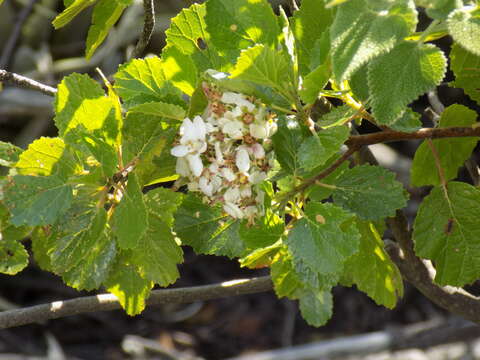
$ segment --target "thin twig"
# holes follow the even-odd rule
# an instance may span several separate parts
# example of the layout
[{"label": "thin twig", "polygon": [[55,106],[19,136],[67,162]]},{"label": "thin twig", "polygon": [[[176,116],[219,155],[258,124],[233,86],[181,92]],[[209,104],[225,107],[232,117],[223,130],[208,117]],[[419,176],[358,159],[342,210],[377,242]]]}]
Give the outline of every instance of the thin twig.
[{"label": "thin twig", "polygon": [[143,0],[145,17],[144,21],[144,25],[141,37],[137,43],[135,48],[132,53],[131,58],[137,58],[141,56],[148,44],[150,40],[154,30],[155,22],[155,17],[154,0]]},{"label": "thin twig", "polygon": [[53,96],[57,93],[57,89],[41,83],[29,78],[4,70],[0,69],[0,81],[5,81],[17,85],[21,87],[30,89],[37,90],[45,94]]},{"label": "thin twig", "polygon": [[317,175],[305,180],[299,185],[294,188],[290,191],[284,194],[282,194],[282,198],[288,198],[306,189],[310,186],[331,174],[336,169],[345,161],[361,147],[356,146],[352,146],[338,159],[331,165],[326,169]]},{"label": "thin twig", "polygon": [[[96,296],[81,297],[69,300],[55,302],[2,312],[0,312],[0,328],[8,328],[28,324],[40,322],[47,320],[96,311],[105,311],[119,309],[120,305],[117,297],[111,294],[101,294]],[[171,303],[187,303],[233,296],[263,292],[272,290],[272,283],[269,276],[255,278],[230,281],[209,285],[184,288],[165,289],[152,291],[151,295],[146,301],[147,305],[155,305]]]},{"label": "thin twig", "polygon": [[384,131],[363,135],[352,135],[345,143],[348,146],[361,146],[398,141],[417,139],[424,139],[428,138],[433,139],[439,138],[460,137],[480,137],[480,127],[448,127],[446,128],[423,128],[413,132],[388,131]]},{"label": "thin twig", "polygon": [[14,28],[11,33],[3,50],[2,54],[0,58],[0,68],[8,68],[11,59],[12,53],[14,49],[20,35],[22,27],[32,10],[34,5],[37,0],[31,0],[22,10],[19,15]]}]

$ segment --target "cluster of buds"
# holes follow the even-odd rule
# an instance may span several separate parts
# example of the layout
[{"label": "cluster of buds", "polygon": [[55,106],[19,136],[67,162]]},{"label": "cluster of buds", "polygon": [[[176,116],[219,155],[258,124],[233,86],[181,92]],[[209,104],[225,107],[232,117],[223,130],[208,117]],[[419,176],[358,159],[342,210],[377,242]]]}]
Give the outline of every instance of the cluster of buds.
[{"label": "cluster of buds", "polygon": [[195,116],[193,120],[185,118],[180,128],[180,135],[170,153],[177,158],[176,169],[177,173],[182,176],[181,181],[186,182],[190,191],[202,193],[204,201],[209,204],[222,204],[224,211],[235,219],[248,219],[248,223],[253,223],[256,216],[264,214],[264,193],[259,185],[267,178],[267,172],[273,165],[273,151],[267,150],[272,147],[270,138],[277,129],[275,114],[268,111],[262,103],[253,97],[233,92],[221,92],[215,85],[204,83],[203,89],[208,99],[208,105],[202,116]]}]

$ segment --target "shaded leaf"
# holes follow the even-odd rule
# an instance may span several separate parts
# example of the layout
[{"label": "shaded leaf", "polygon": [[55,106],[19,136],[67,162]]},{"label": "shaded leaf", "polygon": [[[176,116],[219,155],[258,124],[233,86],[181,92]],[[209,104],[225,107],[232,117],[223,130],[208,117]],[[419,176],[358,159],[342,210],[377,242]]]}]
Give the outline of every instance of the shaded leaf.
[{"label": "shaded leaf", "polygon": [[144,201],[142,189],[134,172],[128,175],[128,181],[120,203],[116,207],[112,217],[112,230],[117,239],[120,248],[127,249],[136,247],[139,241],[143,236],[147,230],[148,223],[147,212],[147,208]]},{"label": "shaded leaf", "polygon": [[298,296],[299,300],[300,309],[302,316],[306,321],[310,325],[318,327],[323,325],[331,318],[333,310],[333,302],[332,295],[330,291],[321,290],[303,289]]},{"label": "shaded leaf", "polygon": [[478,85],[480,82],[480,56],[473,54],[466,50],[458,44],[454,44],[450,53],[450,66],[455,75],[455,79],[453,83],[453,86],[460,88],[473,100],[480,104],[480,88]]},{"label": "shaded leaf", "polygon": [[18,161],[20,155],[23,151],[22,149],[10,143],[6,142],[0,141],[0,166],[3,166],[10,167]]},{"label": "shaded leaf", "polygon": [[445,194],[441,187],[435,187],[429,195],[421,203],[414,225],[413,237],[415,242],[415,250],[418,256],[434,261],[436,270],[435,281],[440,285],[464,286],[473,282],[480,277],[480,265],[478,261],[480,245],[480,229],[478,225],[478,214],[480,210],[480,190],[466,183],[449,182]]},{"label": "shaded leaf", "polygon": [[145,279],[158,283],[162,286],[166,286],[174,282],[180,276],[176,265],[183,261],[183,253],[180,247],[175,241],[171,230],[174,220],[173,215],[180,203],[182,198],[181,194],[162,188],[158,188],[147,193],[145,197],[145,201],[148,211],[148,226],[144,235],[140,240],[137,246],[131,252],[130,262],[136,265],[140,272],[141,276]]},{"label": "shaded leaf", "polygon": [[73,0],[68,3],[64,4],[68,7],[64,11],[55,18],[52,23],[56,30],[64,26],[70,22],[81,12],[85,9],[94,4],[98,0]]},{"label": "shaded leaf", "polygon": [[407,202],[407,195],[403,188],[402,184],[395,180],[395,174],[388,170],[378,166],[362,165],[344,171],[337,179],[335,183],[335,190],[333,194],[333,198],[335,202],[351,212],[356,213],[360,218],[372,220],[380,219],[394,215],[396,210],[405,207]]},{"label": "shaded leaf", "polygon": [[305,217],[298,221],[290,231],[286,243],[291,254],[296,268],[297,264],[310,270],[315,274],[327,275],[328,274],[336,274],[342,272],[345,261],[358,251],[360,234],[352,221],[354,216],[334,204],[311,202],[307,204],[305,211]]},{"label": "shaded leaf", "polygon": [[307,170],[311,170],[326,163],[328,159],[340,151],[340,147],[348,138],[350,132],[348,127],[344,126],[339,126],[333,127],[321,131],[315,136],[308,137],[305,141],[303,141],[299,149],[299,158],[300,166]]},{"label": "shaded leaf", "polygon": [[193,195],[187,195],[175,215],[175,232],[181,240],[183,245],[187,245],[192,246],[196,253],[222,255],[232,258],[241,256],[245,250],[245,245],[239,235],[239,221],[231,218],[223,214],[222,209],[218,206],[212,206],[202,203],[201,199]]},{"label": "shaded leaf", "polygon": [[4,189],[5,197],[4,201],[12,216],[11,223],[17,226],[26,225],[33,226],[53,224],[56,221],[67,211],[71,204],[73,197],[73,187],[57,176],[28,176],[18,175],[11,178]]},{"label": "shaded leaf", "polygon": [[[470,156],[478,141],[477,138],[451,138],[447,139],[436,139],[431,142],[437,152],[439,161],[444,173],[445,181],[451,180],[457,176],[458,170]],[[424,141],[417,150],[415,154],[411,169],[411,182],[413,186],[436,185],[440,185],[441,181],[438,172],[434,156],[428,144]],[[458,126],[470,126],[474,124],[477,116],[475,112],[462,105],[454,104],[445,109],[441,116],[439,124],[439,128]]]}]

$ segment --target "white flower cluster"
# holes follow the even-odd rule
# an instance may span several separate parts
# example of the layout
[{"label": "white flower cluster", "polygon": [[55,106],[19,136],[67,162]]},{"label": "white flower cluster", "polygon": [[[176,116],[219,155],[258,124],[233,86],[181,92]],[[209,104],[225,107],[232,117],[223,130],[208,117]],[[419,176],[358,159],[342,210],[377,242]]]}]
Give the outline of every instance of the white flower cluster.
[{"label": "white flower cluster", "polygon": [[258,185],[267,178],[267,171],[273,166],[273,152],[267,150],[270,146],[270,138],[277,129],[275,114],[268,112],[264,105],[252,97],[232,92],[222,92],[213,85],[204,83],[203,88],[208,100],[208,105],[202,116],[195,116],[193,120],[185,118],[180,129],[180,137],[170,153],[177,158],[176,171],[187,182],[189,190],[203,193],[205,201],[210,204],[222,204],[225,212],[236,219],[248,219],[249,223],[253,223],[255,216],[263,214],[264,193]]}]

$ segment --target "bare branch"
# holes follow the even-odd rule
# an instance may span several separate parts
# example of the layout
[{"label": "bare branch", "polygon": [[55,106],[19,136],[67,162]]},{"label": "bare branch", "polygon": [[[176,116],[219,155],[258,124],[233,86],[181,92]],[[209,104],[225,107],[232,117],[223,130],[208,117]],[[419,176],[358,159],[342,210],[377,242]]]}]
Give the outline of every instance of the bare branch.
[{"label": "bare branch", "polygon": [[41,83],[29,78],[4,70],[0,69],[0,81],[8,82],[19,86],[25,88],[36,90],[48,95],[54,96],[57,92],[57,89]]},{"label": "bare branch", "polygon": [[[8,328],[37,322],[90,312],[120,309],[118,298],[110,294],[102,294],[94,296],[83,297],[62,301],[58,301],[47,304],[43,304],[30,307],[2,312],[0,312],[0,328]],[[272,290],[272,283],[269,276],[255,278],[229,281],[210,285],[181,288],[165,289],[152,291],[151,296],[146,300],[147,305],[155,305],[171,303],[187,303],[240,295],[256,293],[268,291]]]},{"label": "bare branch", "polygon": [[355,135],[350,137],[345,144],[348,146],[362,146],[395,141],[418,139],[425,139],[429,138],[432,139],[456,137],[480,137],[480,127],[449,127],[447,128],[423,128],[413,132],[403,132],[390,130],[388,131],[384,131],[363,135]]},{"label": "bare branch", "polygon": [[141,56],[148,44],[150,40],[154,30],[155,22],[155,17],[154,0],[143,0],[145,17],[144,21],[144,25],[141,37],[137,43],[135,48],[132,53],[131,58],[137,58]]}]

